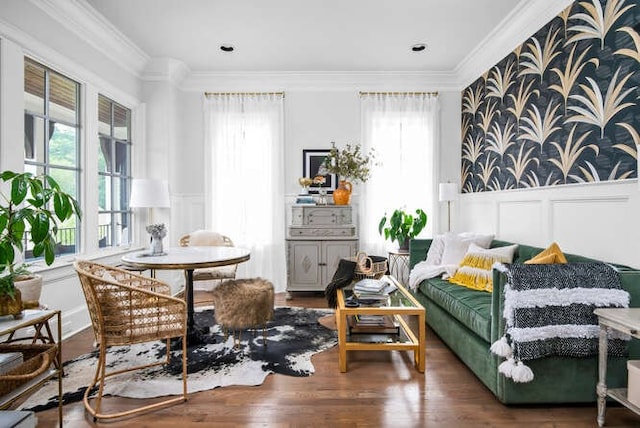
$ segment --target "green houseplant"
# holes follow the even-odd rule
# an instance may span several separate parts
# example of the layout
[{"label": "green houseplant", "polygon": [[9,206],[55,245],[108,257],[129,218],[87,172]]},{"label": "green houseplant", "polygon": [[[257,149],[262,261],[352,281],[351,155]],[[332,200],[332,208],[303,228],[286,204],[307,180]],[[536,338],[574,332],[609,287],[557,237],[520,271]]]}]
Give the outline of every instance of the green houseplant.
[{"label": "green houseplant", "polygon": [[378,226],[379,233],[387,239],[398,242],[399,250],[408,250],[409,244],[409,240],[417,236],[423,230],[427,223],[427,214],[421,209],[416,209],[415,213],[415,217],[401,209],[396,209],[388,219],[386,213],[381,219]]},{"label": "green houseplant", "polygon": [[[14,283],[32,275],[20,257],[16,260],[16,253],[24,252],[24,244],[28,239],[33,245],[33,257],[44,256],[45,264],[50,265],[55,261],[56,234],[58,230],[58,221],[63,222],[76,214],[80,216],[81,212],[77,201],[70,195],[62,190],[56,181],[47,174],[35,175],[28,172],[20,173],[4,170],[0,175],[0,312],[3,315],[3,307],[19,300],[19,294]],[[4,314],[18,315],[22,308],[20,303],[18,314],[15,308]]]}]

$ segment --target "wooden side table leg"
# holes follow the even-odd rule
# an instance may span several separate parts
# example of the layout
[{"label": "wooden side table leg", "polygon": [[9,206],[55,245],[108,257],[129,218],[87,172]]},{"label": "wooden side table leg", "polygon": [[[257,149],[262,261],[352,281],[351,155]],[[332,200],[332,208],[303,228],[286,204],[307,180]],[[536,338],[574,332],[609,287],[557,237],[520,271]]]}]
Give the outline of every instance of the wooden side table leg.
[{"label": "wooden side table leg", "polygon": [[347,372],[346,330],[346,325],[347,327],[346,317],[339,308],[336,311],[336,325],[338,333],[339,362],[339,366],[340,372]]},{"label": "wooden side table leg", "polygon": [[[63,384],[62,386],[63,379],[62,356],[62,330],[61,313],[59,310],[57,313],[57,340],[56,344],[57,348],[57,352],[55,357],[55,361],[58,373],[58,411],[59,427],[62,428],[63,426],[63,404],[62,400],[63,394]],[[50,329],[48,320],[46,321],[47,329],[50,333]],[[50,334],[50,338],[53,343],[53,338]]]},{"label": "wooden side table leg", "polygon": [[607,362],[608,354],[608,338],[607,340],[608,327],[600,325],[599,340],[599,371],[598,369],[599,378],[596,390],[598,396],[597,403],[598,414],[597,419],[598,426],[602,427],[605,421],[607,388],[606,383]]},{"label": "wooden side table leg", "polygon": [[426,359],[426,323],[425,316],[424,312],[418,315],[419,331],[419,348],[416,355],[414,356],[417,370],[421,373],[425,373]]}]

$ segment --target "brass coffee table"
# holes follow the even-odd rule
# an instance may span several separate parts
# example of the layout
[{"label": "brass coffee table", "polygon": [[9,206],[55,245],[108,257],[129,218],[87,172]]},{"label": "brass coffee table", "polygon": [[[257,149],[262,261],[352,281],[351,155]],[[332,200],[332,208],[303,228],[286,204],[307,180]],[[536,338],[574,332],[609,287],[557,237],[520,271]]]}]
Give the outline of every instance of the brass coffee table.
[{"label": "brass coffee table", "polygon": [[[426,336],[425,315],[425,309],[406,288],[391,276],[386,276],[396,285],[397,290],[390,294],[388,303],[384,306],[369,306],[349,307],[345,305],[346,298],[344,289],[339,289],[337,295],[336,322],[338,333],[339,359],[339,367],[341,372],[347,372],[347,351],[390,351],[394,350],[407,351],[413,351],[415,368],[423,374],[425,370],[425,340]],[[356,341],[356,335],[348,336],[348,316],[362,316],[363,315],[391,315],[399,327],[399,333],[396,339],[382,342],[368,342]],[[417,317],[417,332],[409,324],[408,317]]]}]

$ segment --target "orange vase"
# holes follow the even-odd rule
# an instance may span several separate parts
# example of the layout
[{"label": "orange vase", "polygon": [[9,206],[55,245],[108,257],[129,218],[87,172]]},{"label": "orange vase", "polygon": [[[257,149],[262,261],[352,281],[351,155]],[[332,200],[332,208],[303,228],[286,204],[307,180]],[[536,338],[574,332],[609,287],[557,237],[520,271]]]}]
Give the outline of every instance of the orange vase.
[{"label": "orange vase", "polygon": [[333,195],[334,203],[337,205],[349,205],[352,191],[352,184],[348,181],[344,180],[340,180],[338,188],[334,191]]}]

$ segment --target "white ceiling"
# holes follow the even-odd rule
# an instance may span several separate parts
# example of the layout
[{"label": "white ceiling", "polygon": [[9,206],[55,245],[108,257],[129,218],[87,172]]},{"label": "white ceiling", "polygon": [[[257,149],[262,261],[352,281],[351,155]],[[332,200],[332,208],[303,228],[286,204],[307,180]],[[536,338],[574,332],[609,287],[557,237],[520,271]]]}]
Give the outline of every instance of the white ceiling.
[{"label": "white ceiling", "polygon": [[[183,62],[193,72],[240,71],[309,72],[377,72],[396,71],[419,72],[449,72],[455,70],[498,26],[525,2],[516,0],[174,0],[86,0],[89,4],[151,58],[172,58]],[[426,43],[429,47],[421,53],[411,53],[410,46],[416,43]],[[223,44],[231,44],[236,48],[233,53],[222,52],[218,47]]]}]

